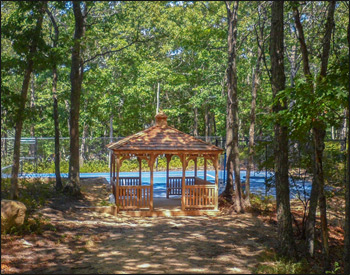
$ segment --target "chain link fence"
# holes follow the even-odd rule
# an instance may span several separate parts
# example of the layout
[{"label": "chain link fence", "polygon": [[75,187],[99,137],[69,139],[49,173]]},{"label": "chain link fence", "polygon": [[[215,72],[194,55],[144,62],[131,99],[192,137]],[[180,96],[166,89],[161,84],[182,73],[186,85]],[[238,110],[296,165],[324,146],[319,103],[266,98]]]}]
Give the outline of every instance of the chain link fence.
[{"label": "chain link fence", "polygon": [[[20,176],[27,175],[45,173],[54,173],[54,138],[33,137],[35,138],[21,138]],[[112,142],[116,142],[124,137],[95,137],[91,138],[80,139],[81,168],[81,172],[109,172],[109,152],[106,145]],[[346,140],[338,140],[325,140],[324,162],[323,164],[326,183],[336,185],[345,182],[346,164]],[[289,143],[289,171],[291,176],[299,180],[307,180],[311,182],[313,157],[313,149],[311,141],[302,143],[291,141]],[[274,149],[272,140],[255,140],[255,152],[252,172],[259,172],[265,174],[265,181],[273,174],[274,164]],[[2,176],[11,174],[14,138],[1,138],[1,170]],[[60,138],[61,173],[68,173],[69,159],[69,138]],[[248,163],[248,140],[239,140],[240,160],[241,170],[246,170]],[[225,149],[226,138],[217,136],[205,137],[199,136],[198,138]],[[226,171],[226,157],[224,153],[220,158],[220,170]],[[224,180],[225,182],[225,175],[223,175]]]}]

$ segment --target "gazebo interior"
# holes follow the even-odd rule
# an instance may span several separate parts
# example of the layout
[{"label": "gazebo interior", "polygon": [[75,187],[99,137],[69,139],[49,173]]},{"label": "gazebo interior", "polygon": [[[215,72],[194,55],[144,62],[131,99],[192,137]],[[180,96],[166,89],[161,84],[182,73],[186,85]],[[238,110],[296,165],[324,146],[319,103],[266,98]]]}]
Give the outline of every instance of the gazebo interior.
[{"label": "gazebo interior", "polygon": [[[155,116],[156,122],[154,126],[118,141],[108,144],[107,147],[111,152],[110,178],[117,209],[117,212],[124,211],[131,215],[140,216],[196,215],[217,213],[218,207],[218,192],[219,156],[224,150],[216,146],[212,145],[167,125],[167,117],[162,111]],[[166,198],[154,198],[154,166],[157,156],[164,155],[167,161],[166,174]],[[120,168],[123,161],[131,158],[137,158],[139,165],[139,175],[136,177],[120,177]],[[169,170],[171,158],[178,155],[182,164],[182,176],[178,177],[170,176]],[[150,171],[150,185],[143,185],[141,176],[142,166],[142,160],[145,160],[149,167]],[[207,180],[207,159],[212,162],[215,172],[215,183],[212,183]],[[197,162],[200,157],[204,157],[204,175],[203,179],[198,177]],[[194,176],[186,176],[186,169],[192,159],[194,163]]]}]

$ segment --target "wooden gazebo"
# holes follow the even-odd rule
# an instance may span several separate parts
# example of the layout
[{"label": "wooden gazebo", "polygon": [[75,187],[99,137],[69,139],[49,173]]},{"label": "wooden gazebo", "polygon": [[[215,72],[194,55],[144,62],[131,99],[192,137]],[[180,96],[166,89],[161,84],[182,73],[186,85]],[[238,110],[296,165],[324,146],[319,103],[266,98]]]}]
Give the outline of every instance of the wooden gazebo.
[{"label": "wooden gazebo", "polygon": [[[166,195],[168,199],[170,195],[181,195],[181,213],[188,215],[205,213],[218,210],[218,182],[219,156],[224,150],[203,141],[167,125],[167,116],[162,111],[155,116],[156,124],[143,131],[127,137],[119,141],[108,144],[107,148],[112,151],[111,158],[110,173],[110,177],[116,202],[117,210],[142,210],[143,214],[150,215],[154,212],[153,185],[153,171],[156,157],[164,154],[167,160],[166,183]],[[120,177],[119,172],[123,161],[132,157],[136,157],[139,163],[139,177]],[[169,177],[169,163],[173,155],[178,155],[182,163],[182,177]],[[150,185],[142,185],[141,174],[142,160],[146,160],[150,169]],[[215,169],[215,182],[214,184],[206,180],[207,170],[207,159],[211,160]],[[204,179],[197,177],[197,157],[204,157]],[[193,160],[195,166],[194,177],[185,177],[186,169],[190,160]]]}]

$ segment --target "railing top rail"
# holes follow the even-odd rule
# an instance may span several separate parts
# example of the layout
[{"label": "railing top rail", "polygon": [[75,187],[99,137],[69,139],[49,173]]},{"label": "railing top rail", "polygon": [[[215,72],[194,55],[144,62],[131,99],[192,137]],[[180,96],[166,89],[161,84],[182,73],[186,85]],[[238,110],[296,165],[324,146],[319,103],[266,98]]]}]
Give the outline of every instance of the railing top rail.
[{"label": "railing top rail", "polygon": [[119,189],[146,189],[150,188],[150,185],[127,185],[123,186],[118,186]]},{"label": "railing top rail", "polygon": [[211,183],[212,184],[198,185],[199,184],[195,185],[185,185],[185,188],[189,188],[193,189],[198,188],[205,188],[210,189],[215,188],[215,184]]}]

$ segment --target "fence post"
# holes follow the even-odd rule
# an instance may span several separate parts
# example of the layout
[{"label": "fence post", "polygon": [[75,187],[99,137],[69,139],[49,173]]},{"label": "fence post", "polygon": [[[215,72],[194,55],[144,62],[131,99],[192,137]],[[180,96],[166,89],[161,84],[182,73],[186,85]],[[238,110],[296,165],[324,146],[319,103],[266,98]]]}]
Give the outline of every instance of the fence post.
[{"label": "fence post", "polygon": [[36,175],[38,173],[37,168],[37,155],[38,141],[37,137],[35,137],[35,152],[34,156],[35,160],[34,159],[35,163],[35,171]]}]

